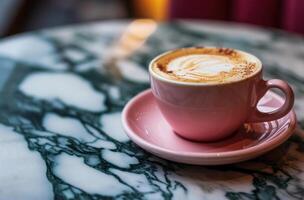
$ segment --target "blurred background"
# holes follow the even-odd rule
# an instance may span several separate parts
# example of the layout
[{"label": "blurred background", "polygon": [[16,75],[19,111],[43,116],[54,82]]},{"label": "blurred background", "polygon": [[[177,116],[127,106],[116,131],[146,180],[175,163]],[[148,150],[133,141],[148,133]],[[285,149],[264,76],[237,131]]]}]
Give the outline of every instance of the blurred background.
[{"label": "blurred background", "polygon": [[0,37],[3,37],[21,32],[63,25],[94,21],[114,19],[151,18],[158,21],[162,21],[178,19],[203,19],[227,21],[233,21],[283,29],[291,32],[295,32],[304,35],[304,23],[302,22],[304,18],[304,0],[42,0],[0,0]]}]

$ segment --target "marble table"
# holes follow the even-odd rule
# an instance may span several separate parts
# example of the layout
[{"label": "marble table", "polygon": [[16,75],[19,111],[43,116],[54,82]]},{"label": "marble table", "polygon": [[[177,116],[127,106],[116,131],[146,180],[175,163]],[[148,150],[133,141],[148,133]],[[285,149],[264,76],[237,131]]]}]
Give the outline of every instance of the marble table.
[{"label": "marble table", "polygon": [[202,21],[183,21],[171,23],[157,24],[156,29],[143,44],[131,53],[116,60],[115,68],[119,73],[119,78],[107,70],[104,64],[110,50],[129,26],[130,21],[110,21],[39,31],[20,35],[5,39],[0,42],[0,200],[83,199],[230,199],[304,199],[304,134],[300,129],[285,143],[270,153],[250,161],[232,165],[203,167],[178,164],[161,159],[143,151],[128,139],[122,129],[120,120],[122,108],[134,95],[149,87],[147,65],[154,56],[166,50],[179,47],[198,45],[224,46],[241,49],[257,55],[264,63],[266,78],[278,78],[286,80],[292,85],[296,95],[295,109],[300,127],[304,128],[304,41],[302,37],[275,30],[263,29],[250,26]]}]

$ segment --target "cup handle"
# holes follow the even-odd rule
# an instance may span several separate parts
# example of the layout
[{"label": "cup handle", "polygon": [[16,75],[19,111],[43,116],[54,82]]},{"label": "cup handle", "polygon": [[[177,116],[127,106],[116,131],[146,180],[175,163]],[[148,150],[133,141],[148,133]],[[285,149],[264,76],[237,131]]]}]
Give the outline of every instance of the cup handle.
[{"label": "cup handle", "polygon": [[[261,99],[269,89],[273,88],[277,88],[281,90],[282,90],[285,95],[285,101],[283,105],[277,109],[271,112],[266,113],[262,112],[257,109],[257,103],[254,109],[251,114],[247,120],[247,122],[252,122],[250,123],[258,122],[262,122],[275,120],[280,118],[287,114],[292,108],[294,103],[294,94],[290,86],[284,81],[277,79],[273,79],[266,81],[262,80],[258,88],[262,93],[263,94],[258,95],[258,100],[257,102]],[[263,89],[261,90],[261,88],[265,88]]]}]

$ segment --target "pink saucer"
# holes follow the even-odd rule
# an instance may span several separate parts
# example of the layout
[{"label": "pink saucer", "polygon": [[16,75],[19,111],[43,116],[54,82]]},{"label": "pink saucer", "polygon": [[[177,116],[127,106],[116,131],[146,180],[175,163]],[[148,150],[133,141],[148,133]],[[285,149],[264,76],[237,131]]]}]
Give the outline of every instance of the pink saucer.
[{"label": "pink saucer", "polygon": [[[284,142],[292,135],[296,125],[296,117],[293,110],[281,119],[269,122],[250,124],[246,124],[237,132],[232,136],[226,139],[217,142],[209,143],[202,143],[194,142],[183,139],[175,134],[164,119],[157,106],[151,90],[146,90],[133,98],[124,108],[122,117],[123,127],[125,131],[132,141],[147,151],[165,159],[177,162],[201,165],[212,165],[229,164],[246,160],[256,157],[276,147]],[[284,100],[278,95],[272,92],[268,92],[259,103],[259,110],[266,112],[274,110],[282,104]]]}]

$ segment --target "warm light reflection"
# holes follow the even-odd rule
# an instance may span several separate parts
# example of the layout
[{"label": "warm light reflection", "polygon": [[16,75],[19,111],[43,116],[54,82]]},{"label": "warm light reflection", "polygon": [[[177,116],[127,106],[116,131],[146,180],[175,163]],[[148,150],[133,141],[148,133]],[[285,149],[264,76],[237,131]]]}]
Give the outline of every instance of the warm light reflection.
[{"label": "warm light reflection", "polygon": [[123,33],[117,44],[114,46],[111,53],[115,54],[115,57],[118,58],[127,57],[143,45],[147,38],[155,31],[157,27],[157,23],[153,20],[149,19],[139,19],[132,22],[131,22]]},{"label": "warm light reflection", "polygon": [[168,17],[168,13],[170,0],[133,0],[133,8],[135,12],[135,16],[137,17],[144,18],[152,18],[158,21],[162,21],[167,19]]}]

